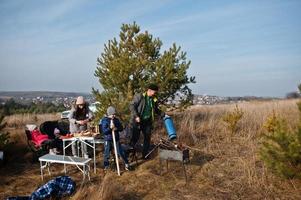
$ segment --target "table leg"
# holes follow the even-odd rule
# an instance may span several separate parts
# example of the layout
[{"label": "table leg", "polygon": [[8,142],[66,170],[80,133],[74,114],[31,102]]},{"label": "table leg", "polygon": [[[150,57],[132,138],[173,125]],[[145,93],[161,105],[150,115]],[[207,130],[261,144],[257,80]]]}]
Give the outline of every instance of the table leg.
[{"label": "table leg", "polygon": [[40,163],[41,176],[42,182],[43,180],[43,164],[41,160]]},{"label": "table leg", "polygon": [[94,163],[94,173],[96,173],[96,164],[95,151],[95,141],[93,138],[93,149]]},{"label": "table leg", "polygon": [[86,167],[85,166],[87,165],[83,165],[83,182],[85,180],[86,174]]},{"label": "table leg", "polygon": [[81,147],[81,154],[83,158],[85,156],[83,155],[87,152],[84,152],[84,143],[81,141],[80,140],[81,145],[80,143]]},{"label": "table leg", "polygon": [[51,175],[50,167],[50,163],[48,161],[46,164],[49,175]]},{"label": "table leg", "polygon": [[90,177],[90,165],[86,166],[88,167],[88,173],[87,171],[88,175],[89,181],[91,180]]},{"label": "table leg", "polygon": [[[65,158],[65,147],[66,149],[65,145],[65,141],[63,139],[63,150],[64,160]],[[64,172],[66,175],[66,164],[64,162]]]}]

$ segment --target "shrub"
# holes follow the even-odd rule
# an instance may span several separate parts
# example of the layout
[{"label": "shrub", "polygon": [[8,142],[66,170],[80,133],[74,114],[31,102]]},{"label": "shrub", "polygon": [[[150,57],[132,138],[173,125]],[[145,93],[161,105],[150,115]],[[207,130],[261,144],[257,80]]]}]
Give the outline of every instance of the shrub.
[{"label": "shrub", "polygon": [[222,119],[225,124],[226,128],[230,131],[231,135],[234,135],[237,131],[239,127],[238,124],[241,119],[243,116],[244,112],[236,105],[235,109],[231,112],[229,112],[225,115],[222,118]]},{"label": "shrub", "polygon": [[5,132],[3,132],[3,130],[6,125],[6,123],[3,123],[4,115],[0,113],[0,150],[4,150],[7,146],[8,145],[10,144],[10,140],[9,133]]},{"label": "shrub", "polygon": [[291,92],[286,94],[286,98],[291,99],[296,98],[300,98],[300,93],[298,92]]}]

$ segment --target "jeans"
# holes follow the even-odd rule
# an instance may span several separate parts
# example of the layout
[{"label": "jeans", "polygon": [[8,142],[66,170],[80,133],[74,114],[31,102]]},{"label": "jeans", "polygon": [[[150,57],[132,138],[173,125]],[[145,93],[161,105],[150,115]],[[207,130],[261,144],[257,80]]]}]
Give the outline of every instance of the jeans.
[{"label": "jeans", "polygon": [[[87,155],[88,151],[87,153],[87,145],[85,144],[77,141],[73,143],[72,144],[72,152],[73,156],[79,156],[77,150],[76,146],[77,147],[79,148],[80,143],[81,143],[81,149],[83,154],[86,155]],[[76,133],[84,131],[88,130],[87,129],[87,124],[83,125],[76,124],[72,123],[70,123],[70,132],[72,133]]]},{"label": "jeans", "polygon": [[[107,141],[105,141],[104,146],[104,167],[108,167],[109,165],[109,161],[111,149],[113,149],[114,148],[113,141],[109,140]],[[128,164],[128,160],[126,155],[119,141],[116,141],[116,146],[118,155],[121,157],[125,164]]]},{"label": "jeans", "polygon": [[84,155],[87,155],[88,154],[87,149],[87,145],[81,142],[77,141],[73,143],[72,144],[72,152],[73,156],[80,156],[78,155],[77,146],[79,149],[79,145],[81,145],[81,150]]}]

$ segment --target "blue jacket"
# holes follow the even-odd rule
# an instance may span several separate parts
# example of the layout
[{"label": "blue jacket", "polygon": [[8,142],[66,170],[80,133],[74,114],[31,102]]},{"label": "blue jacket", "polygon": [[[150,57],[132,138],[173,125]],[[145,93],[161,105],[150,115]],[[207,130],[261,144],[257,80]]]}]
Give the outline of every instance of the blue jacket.
[{"label": "blue jacket", "polygon": [[[107,117],[105,117],[101,120],[100,124],[101,124],[102,133],[104,134],[104,138],[106,141],[110,141],[113,140],[112,135],[112,129],[110,128],[110,124],[112,119]],[[114,118],[113,121],[114,124],[117,129],[116,131],[115,129],[115,137],[116,141],[119,141],[119,132],[123,130],[123,127],[121,123],[118,118]]]}]

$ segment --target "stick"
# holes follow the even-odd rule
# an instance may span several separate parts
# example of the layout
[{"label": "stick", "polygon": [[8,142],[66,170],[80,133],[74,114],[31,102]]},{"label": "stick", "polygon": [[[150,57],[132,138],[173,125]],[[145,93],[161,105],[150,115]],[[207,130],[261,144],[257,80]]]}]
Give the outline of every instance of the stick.
[{"label": "stick", "polygon": [[202,152],[200,149],[188,146],[189,145],[182,145],[185,147],[189,149],[197,151]]},{"label": "stick", "polygon": [[159,147],[160,144],[157,144],[144,158],[147,158],[155,149]]},{"label": "stick", "polygon": [[[115,137],[115,133],[113,129],[112,130],[113,141],[115,156],[116,164],[117,168],[117,172],[120,177],[119,161],[118,158],[117,149]],[[111,122],[111,126],[112,128],[113,121],[112,119]]]}]

